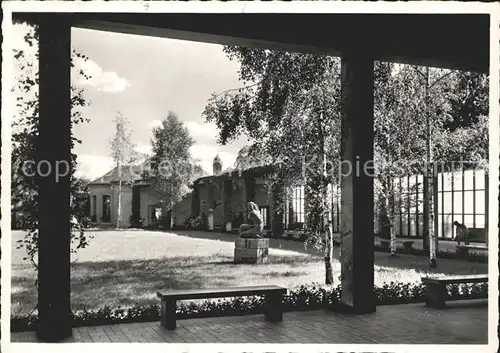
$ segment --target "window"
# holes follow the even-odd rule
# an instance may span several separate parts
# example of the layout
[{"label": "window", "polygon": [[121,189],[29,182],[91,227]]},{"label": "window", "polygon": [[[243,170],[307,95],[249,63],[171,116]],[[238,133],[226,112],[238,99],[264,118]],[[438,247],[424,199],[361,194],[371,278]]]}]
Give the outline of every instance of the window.
[{"label": "window", "polygon": [[91,222],[95,223],[97,220],[97,197],[96,195],[92,195],[91,212]]},{"label": "window", "polygon": [[105,223],[107,223],[111,221],[111,199],[110,195],[103,195],[102,198],[102,208],[101,221]]},{"label": "window", "polygon": [[291,191],[291,196],[288,200],[286,208],[285,217],[285,227],[288,229],[294,229],[298,227],[302,227],[304,220],[304,186],[300,186],[298,187],[294,187]]},{"label": "window", "polygon": [[148,224],[151,225],[159,221],[161,217],[161,208],[159,208],[155,205],[149,205],[148,208]]},{"label": "window", "polygon": [[95,217],[97,213],[97,197],[96,195],[92,195],[92,215],[95,219]]}]

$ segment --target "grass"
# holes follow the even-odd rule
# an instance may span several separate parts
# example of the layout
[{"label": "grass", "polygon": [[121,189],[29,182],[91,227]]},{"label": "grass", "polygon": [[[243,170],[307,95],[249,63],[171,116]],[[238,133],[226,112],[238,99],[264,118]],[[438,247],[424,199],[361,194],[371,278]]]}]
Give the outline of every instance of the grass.
[{"label": "grass", "polygon": [[[114,307],[124,307],[136,304],[157,304],[156,292],[161,290],[270,284],[284,285],[290,288],[314,282],[324,283],[324,265],[321,252],[311,247],[305,248],[301,242],[271,239],[269,263],[261,265],[232,264],[235,235],[192,231],[167,232],[135,231],[119,231],[93,231],[89,247],[79,250],[78,254],[72,256],[72,309],[97,308],[107,305]],[[31,265],[22,259],[25,255],[24,249],[15,249],[15,241],[22,238],[23,232],[13,230],[12,235],[11,314],[26,314],[32,311],[36,304],[35,273]],[[424,257],[405,255],[393,258],[384,253],[375,253],[375,283],[379,285],[392,281],[419,282],[421,277],[429,273],[428,260]],[[441,259],[438,264],[439,268],[432,273],[447,274],[487,273],[487,264]],[[333,268],[337,285],[340,273],[339,251],[336,247]]]}]

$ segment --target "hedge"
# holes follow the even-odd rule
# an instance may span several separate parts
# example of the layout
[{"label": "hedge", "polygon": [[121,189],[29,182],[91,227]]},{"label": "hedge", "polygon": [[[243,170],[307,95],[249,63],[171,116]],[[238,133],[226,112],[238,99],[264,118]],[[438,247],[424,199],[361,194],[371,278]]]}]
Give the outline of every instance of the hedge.
[{"label": "hedge", "polygon": [[[231,316],[262,313],[264,306],[264,298],[259,296],[209,300],[201,302],[178,302],[177,315],[179,319]],[[158,303],[154,305],[138,305],[127,308],[113,308],[106,306],[97,310],[79,310],[73,312],[73,327],[105,325],[123,323],[160,321],[160,307]],[[333,311],[342,311],[340,300],[341,286],[329,287],[321,285],[308,285],[289,291],[284,297],[284,311],[297,311],[327,308]],[[388,305],[424,302],[424,285],[420,283],[410,283],[392,282],[381,287],[375,285],[375,290],[377,305]],[[487,298],[488,290],[488,283],[481,284],[464,284],[447,286],[450,300],[459,299],[472,299]],[[11,332],[17,332],[34,330],[36,323],[37,315],[29,316],[15,316],[11,318]]]},{"label": "hedge", "polygon": [[[488,263],[488,255],[483,253],[474,253],[470,252],[466,255],[452,251],[445,251],[441,250],[436,253],[437,258],[449,259],[456,260],[463,260],[471,262],[484,263]],[[399,248],[398,246],[397,251],[398,254],[405,254],[419,256],[428,256],[428,253],[422,249],[412,248]],[[385,248],[380,245],[376,244],[375,246],[375,251],[380,252],[384,252],[389,253],[390,249]]]}]

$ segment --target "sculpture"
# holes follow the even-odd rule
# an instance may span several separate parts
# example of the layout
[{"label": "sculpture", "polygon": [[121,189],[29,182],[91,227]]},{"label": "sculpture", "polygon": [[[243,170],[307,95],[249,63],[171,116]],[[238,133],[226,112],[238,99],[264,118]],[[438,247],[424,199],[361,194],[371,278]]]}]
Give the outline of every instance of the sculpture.
[{"label": "sculpture", "polygon": [[458,244],[459,246],[462,240],[467,245],[469,245],[469,232],[468,227],[464,224],[459,223],[458,221],[454,221],[454,223],[453,223],[456,228],[456,236],[454,240],[456,240]]},{"label": "sculpture", "polygon": [[263,226],[262,217],[259,209],[257,205],[253,202],[248,202],[247,205],[248,219],[254,224],[243,224],[240,226],[239,235],[242,238],[260,238],[263,230]]}]

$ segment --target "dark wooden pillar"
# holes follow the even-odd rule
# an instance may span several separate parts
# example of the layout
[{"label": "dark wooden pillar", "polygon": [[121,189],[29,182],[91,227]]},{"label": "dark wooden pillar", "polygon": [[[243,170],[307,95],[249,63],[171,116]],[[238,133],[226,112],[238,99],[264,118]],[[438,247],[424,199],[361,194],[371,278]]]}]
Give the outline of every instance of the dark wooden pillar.
[{"label": "dark wooden pillar", "polygon": [[341,302],[355,313],[370,313],[376,310],[374,290],[374,212],[373,175],[373,90],[374,83],[373,68],[373,62],[367,53],[359,52],[343,54],[342,61],[342,127],[341,160],[342,164],[341,189],[342,198],[341,219],[342,244],[341,251],[342,291]]},{"label": "dark wooden pillar", "polygon": [[38,170],[37,178],[39,197],[39,243],[38,266],[38,311],[37,336],[39,340],[47,342],[57,342],[72,335],[70,297],[70,174],[65,168],[70,164],[70,125],[70,24],[66,15],[47,14],[39,24],[39,135],[36,147],[36,155]]}]

